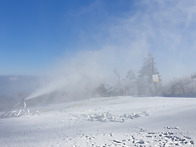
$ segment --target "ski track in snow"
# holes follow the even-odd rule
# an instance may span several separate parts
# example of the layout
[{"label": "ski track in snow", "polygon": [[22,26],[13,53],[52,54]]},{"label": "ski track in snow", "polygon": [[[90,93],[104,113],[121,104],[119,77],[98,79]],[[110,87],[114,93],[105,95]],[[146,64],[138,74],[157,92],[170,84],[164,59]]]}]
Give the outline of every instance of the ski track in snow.
[{"label": "ski track in snow", "polygon": [[[38,115],[0,119],[0,146],[5,147],[9,146],[13,147],[40,146],[49,147],[55,146],[78,147],[130,147],[134,146],[139,147],[171,147],[175,146],[190,147],[194,147],[195,145],[196,131],[194,125],[196,122],[196,118],[188,117],[187,114],[195,114],[196,110],[192,112],[192,108],[196,105],[196,99],[166,98],[143,98],[121,97],[114,98],[107,98],[91,99],[78,102],[37,108],[42,115]],[[186,124],[187,121],[191,124]],[[179,119],[183,118],[180,122]]]}]

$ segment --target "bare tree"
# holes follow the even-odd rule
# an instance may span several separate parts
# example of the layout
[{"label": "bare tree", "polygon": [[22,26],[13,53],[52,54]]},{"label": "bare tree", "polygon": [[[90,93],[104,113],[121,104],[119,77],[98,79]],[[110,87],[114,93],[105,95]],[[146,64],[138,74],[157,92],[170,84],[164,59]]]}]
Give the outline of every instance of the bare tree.
[{"label": "bare tree", "polygon": [[196,95],[196,78],[195,78],[196,76],[188,76],[186,77],[173,79],[166,87],[164,93],[164,95],[173,96],[178,96],[195,97]]},{"label": "bare tree", "polygon": [[123,90],[124,90],[123,93],[125,95],[136,96],[137,92],[137,90],[136,77],[133,71],[131,70],[129,70],[126,75],[122,82]]}]

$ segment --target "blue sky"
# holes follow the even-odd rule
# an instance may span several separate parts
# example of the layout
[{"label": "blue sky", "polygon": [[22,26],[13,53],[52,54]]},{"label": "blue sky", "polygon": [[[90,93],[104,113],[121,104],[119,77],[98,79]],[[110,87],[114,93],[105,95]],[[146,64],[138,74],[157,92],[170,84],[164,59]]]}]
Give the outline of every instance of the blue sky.
[{"label": "blue sky", "polygon": [[[144,56],[150,51],[155,58],[156,64],[163,76],[172,77],[190,74],[196,71],[193,67],[196,67],[195,57],[196,51],[196,45],[195,41],[196,35],[196,2],[193,0],[166,0],[162,1],[150,0],[118,0],[114,1],[110,0],[28,0],[0,0],[0,75],[31,74],[38,74],[46,69],[59,60],[66,62],[63,58],[77,58],[76,54],[79,52],[93,51],[103,58],[94,60],[100,62],[104,65],[123,70],[119,68],[132,68],[137,72],[142,63]],[[104,64],[103,59],[106,63],[108,58],[111,62]],[[99,55],[104,54],[110,50],[110,53],[106,55]]]},{"label": "blue sky", "polygon": [[91,34],[96,33],[101,25],[104,25],[109,22],[110,17],[122,16],[124,12],[129,11],[129,7],[125,1],[118,1],[114,3],[108,0],[104,2],[102,1],[82,0],[46,0],[48,1],[40,0],[1,0],[0,3],[0,53],[0,74],[17,74],[36,73],[49,65],[64,52],[72,53],[85,48],[97,49],[95,46],[100,42],[93,39],[91,39]]}]

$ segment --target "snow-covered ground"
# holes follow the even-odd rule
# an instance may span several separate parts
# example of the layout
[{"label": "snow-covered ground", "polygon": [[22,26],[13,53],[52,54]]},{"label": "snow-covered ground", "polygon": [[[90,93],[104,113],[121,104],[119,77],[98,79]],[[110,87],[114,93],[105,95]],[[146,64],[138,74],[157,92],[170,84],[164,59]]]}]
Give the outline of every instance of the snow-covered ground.
[{"label": "snow-covered ground", "polygon": [[16,146],[20,147],[33,146],[37,147],[44,146],[48,147],[51,146],[60,146],[64,147],[81,146],[81,147],[114,146],[124,147],[129,146],[150,146],[154,147],[171,146],[171,147],[176,146],[190,147],[195,146],[196,140],[196,99],[192,98],[174,98],[152,97],[112,97],[108,98],[94,98],[76,102],[72,102],[65,104],[40,107],[35,109],[31,109],[31,114],[38,109],[41,115],[37,114],[29,117],[27,116],[11,118],[6,118],[0,119],[0,146],[4,147],[9,146]]}]

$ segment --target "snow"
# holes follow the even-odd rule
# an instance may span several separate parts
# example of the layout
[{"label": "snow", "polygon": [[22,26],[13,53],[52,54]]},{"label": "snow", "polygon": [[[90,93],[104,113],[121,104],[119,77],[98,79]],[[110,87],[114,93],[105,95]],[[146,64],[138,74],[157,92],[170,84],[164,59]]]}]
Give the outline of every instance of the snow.
[{"label": "snow", "polygon": [[31,116],[4,118],[0,119],[0,146],[23,147],[30,146],[34,147],[41,146],[64,146],[68,147],[77,146],[85,147],[102,146],[142,146],[140,147],[149,146],[176,146],[191,147],[195,145],[196,139],[196,99],[192,98],[176,98],[154,97],[112,97],[108,98],[94,98],[63,104],[46,106],[34,108],[29,108],[30,112],[39,111],[41,115],[36,114]]}]

